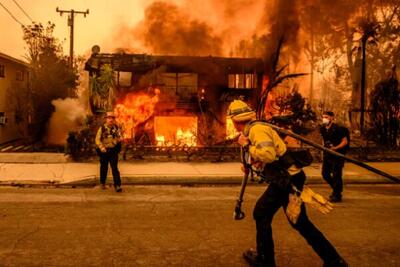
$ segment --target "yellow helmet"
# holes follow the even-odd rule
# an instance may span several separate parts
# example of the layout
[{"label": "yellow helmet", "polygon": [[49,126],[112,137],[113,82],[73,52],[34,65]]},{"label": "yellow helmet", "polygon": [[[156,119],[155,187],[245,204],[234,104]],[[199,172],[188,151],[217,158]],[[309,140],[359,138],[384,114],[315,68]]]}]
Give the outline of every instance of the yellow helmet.
[{"label": "yellow helmet", "polygon": [[240,100],[233,100],[235,101],[231,102],[228,108],[227,113],[227,117],[232,119],[232,120],[237,122],[246,121],[250,120],[255,119],[256,115],[254,111],[244,102]]}]

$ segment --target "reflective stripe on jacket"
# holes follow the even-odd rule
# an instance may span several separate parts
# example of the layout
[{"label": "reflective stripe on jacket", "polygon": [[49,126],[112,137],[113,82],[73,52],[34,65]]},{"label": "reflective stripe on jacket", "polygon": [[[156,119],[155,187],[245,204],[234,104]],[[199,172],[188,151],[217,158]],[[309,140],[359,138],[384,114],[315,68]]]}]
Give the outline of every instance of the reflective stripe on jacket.
[{"label": "reflective stripe on jacket", "polygon": [[121,136],[120,131],[117,125],[109,126],[108,127],[105,123],[103,126],[101,126],[97,132],[95,140],[96,146],[100,148],[100,149],[105,148],[112,148],[116,146],[120,141]]},{"label": "reflective stripe on jacket", "polygon": [[[244,135],[248,137],[250,142],[249,149],[250,156],[256,161],[260,161],[265,164],[269,164],[277,160],[286,153],[287,149],[286,145],[277,133],[277,132],[263,122],[261,121],[250,121],[246,126],[244,130]],[[290,165],[287,170],[291,176],[301,171],[301,168],[296,167],[295,165]]]},{"label": "reflective stripe on jacket", "polygon": [[276,132],[270,127],[262,122],[249,122],[244,130],[244,135],[248,137],[250,142],[249,151],[252,158],[257,161],[260,161],[267,164],[272,162],[276,160],[286,152],[286,145]]}]

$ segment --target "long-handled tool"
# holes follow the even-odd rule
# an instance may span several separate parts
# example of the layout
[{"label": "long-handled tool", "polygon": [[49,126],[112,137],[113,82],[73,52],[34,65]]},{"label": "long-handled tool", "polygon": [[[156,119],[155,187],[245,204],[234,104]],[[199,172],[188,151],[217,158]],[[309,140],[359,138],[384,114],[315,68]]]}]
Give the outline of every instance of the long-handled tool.
[{"label": "long-handled tool", "polygon": [[349,162],[353,163],[359,166],[389,179],[394,182],[399,183],[400,183],[400,179],[399,178],[382,171],[362,162],[334,151],[301,136],[292,132],[290,132],[275,125],[265,122],[265,124],[269,126],[273,129],[279,133],[290,136],[305,143],[318,149],[333,155],[337,157],[342,158]]},{"label": "long-handled tool", "polygon": [[250,158],[249,154],[248,149],[247,147],[242,147],[241,150],[241,154],[244,171],[244,173],[240,190],[238,197],[236,201],[236,204],[234,212],[234,219],[237,220],[241,220],[245,217],[245,213],[241,210],[241,205],[243,201],[243,198],[247,184],[249,176],[250,174],[253,180],[252,174],[253,175],[250,163]]},{"label": "long-handled tool", "polygon": [[[353,163],[359,166],[389,179],[394,182],[400,183],[400,179],[394,176],[375,168],[362,162],[329,149],[321,145],[303,137],[299,135],[281,128],[272,124],[265,122],[265,124],[269,126],[275,130],[279,133],[290,136],[305,143],[318,149],[333,155],[337,157],[342,158],[349,162]],[[243,198],[247,184],[249,175],[253,174],[250,162],[250,158],[248,150],[244,148],[241,149],[242,157],[242,161],[244,169],[244,173],[240,190],[239,195],[237,199],[235,208],[234,213],[234,220],[241,220],[245,217],[245,213],[241,209]]]}]

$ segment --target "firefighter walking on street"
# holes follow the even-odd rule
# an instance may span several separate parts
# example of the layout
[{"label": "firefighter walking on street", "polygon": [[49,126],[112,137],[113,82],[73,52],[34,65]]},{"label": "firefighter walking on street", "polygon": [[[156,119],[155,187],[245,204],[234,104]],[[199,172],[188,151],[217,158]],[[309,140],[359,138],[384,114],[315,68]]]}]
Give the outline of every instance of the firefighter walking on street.
[{"label": "firefighter walking on street", "polygon": [[121,184],[120,173],[118,169],[118,157],[121,150],[121,135],[120,130],[115,121],[115,115],[111,112],[107,112],[105,117],[106,121],[99,129],[96,135],[95,141],[96,145],[96,150],[100,158],[100,182],[102,189],[106,189],[106,181],[108,170],[108,164],[110,164],[112,172],[114,183],[114,187],[116,192],[122,192]]},{"label": "firefighter walking on street", "polygon": [[235,100],[229,105],[227,117],[231,118],[237,131],[241,133],[237,142],[248,151],[252,160],[252,167],[261,171],[262,175],[267,179],[269,186],[256,203],[253,213],[253,217],[256,223],[256,239],[257,249],[244,252],[243,256],[251,266],[268,267],[275,267],[274,245],[271,226],[273,217],[281,206],[284,210],[292,227],[300,233],[323,261],[323,267],[343,267],[348,266],[332,245],[308,218],[304,203],[298,199],[304,195],[304,202],[306,197],[323,211],[329,208],[330,203],[304,186],[306,177],[301,167],[297,167],[280,136],[270,127],[261,121],[257,121],[255,112],[244,102],[240,100]]}]

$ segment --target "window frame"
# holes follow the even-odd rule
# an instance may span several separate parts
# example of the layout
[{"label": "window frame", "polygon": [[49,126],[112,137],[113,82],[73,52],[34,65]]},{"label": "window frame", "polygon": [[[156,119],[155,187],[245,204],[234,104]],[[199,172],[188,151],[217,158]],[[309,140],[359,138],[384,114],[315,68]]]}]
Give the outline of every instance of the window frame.
[{"label": "window frame", "polygon": [[0,65],[0,78],[5,78],[5,65],[1,64]]},{"label": "window frame", "polygon": [[257,74],[253,73],[229,73],[228,76],[228,88],[231,89],[244,89],[249,90],[258,88],[257,87]]}]

